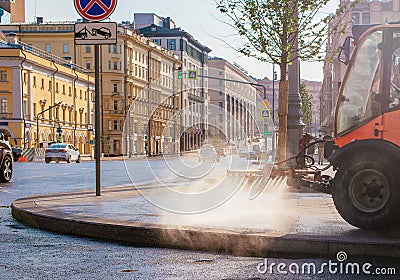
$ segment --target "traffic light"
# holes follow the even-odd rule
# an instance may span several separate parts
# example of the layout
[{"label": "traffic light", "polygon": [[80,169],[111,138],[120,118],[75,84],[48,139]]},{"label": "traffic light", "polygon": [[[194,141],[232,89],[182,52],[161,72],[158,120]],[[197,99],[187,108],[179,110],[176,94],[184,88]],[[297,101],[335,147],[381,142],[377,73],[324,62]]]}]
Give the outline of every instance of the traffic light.
[{"label": "traffic light", "polygon": [[178,67],[178,79],[183,79],[183,74],[182,67]]},{"label": "traffic light", "polygon": [[58,136],[58,143],[62,143],[62,136],[60,133]]},{"label": "traffic light", "polygon": [[269,133],[268,130],[268,124],[264,123],[264,131],[263,135],[266,136],[270,135],[267,133]]}]

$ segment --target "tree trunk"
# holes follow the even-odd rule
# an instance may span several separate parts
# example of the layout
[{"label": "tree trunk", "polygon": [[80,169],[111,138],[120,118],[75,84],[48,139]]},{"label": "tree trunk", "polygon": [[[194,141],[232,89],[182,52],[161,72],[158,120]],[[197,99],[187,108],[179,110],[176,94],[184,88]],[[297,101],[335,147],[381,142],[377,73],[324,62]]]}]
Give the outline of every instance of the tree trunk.
[{"label": "tree trunk", "polygon": [[288,80],[284,79],[279,82],[279,89],[278,112],[278,118],[279,122],[278,135],[278,142],[277,157],[276,161],[278,162],[282,161],[286,159],[286,155],[287,133],[287,127],[288,105]]}]

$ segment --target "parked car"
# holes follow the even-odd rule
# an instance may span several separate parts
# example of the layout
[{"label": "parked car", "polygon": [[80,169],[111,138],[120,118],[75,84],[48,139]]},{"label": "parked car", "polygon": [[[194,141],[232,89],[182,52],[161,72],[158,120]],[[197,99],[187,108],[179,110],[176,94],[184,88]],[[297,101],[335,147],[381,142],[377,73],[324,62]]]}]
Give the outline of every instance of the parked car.
[{"label": "parked car", "polygon": [[8,182],[11,180],[13,172],[13,156],[12,149],[8,142],[6,140],[5,142],[4,134],[0,132],[0,164],[1,162],[0,169],[0,182]]},{"label": "parked car", "polygon": [[13,157],[14,162],[17,162],[18,160],[22,155],[22,148],[14,147],[12,147],[12,151]]},{"label": "parked car", "polygon": [[221,147],[217,148],[216,149],[216,150],[219,156],[227,157],[226,156],[226,149]]},{"label": "parked car", "polygon": [[239,151],[239,157],[242,158],[247,158],[248,154],[248,151],[244,149],[243,149]]},{"label": "parked car", "polygon": [[259,157],[256,152],[252,151],[248,151],[247,158],[246,156],[247,160],[258,160],[259,158]]},{"label": "parked car", "polygon": [[253,152],[257,153],[256,154],[258,159],[262,158],[261,157],[261,153],[262,155],[260,145],[256,144],[255,145],[254,144],[252,148]]},{"label": "parked car", "polygon": [[66,161],[68,164],[72,161],[76,161],[76,163],[80,163],[81,157],[80,159],[80,154],[77,148],[70,144],[62,143],[55,143],[48,146],[45,150],[45,163],[49,163],[54,160],[57,164],[60,161]]},{"label": "parked car", "polygon": [[202,146],[199,151],[199,161],[204,162],[219,162],[220,158],[220,157],[216,150],[212,145],[206,144]]}]

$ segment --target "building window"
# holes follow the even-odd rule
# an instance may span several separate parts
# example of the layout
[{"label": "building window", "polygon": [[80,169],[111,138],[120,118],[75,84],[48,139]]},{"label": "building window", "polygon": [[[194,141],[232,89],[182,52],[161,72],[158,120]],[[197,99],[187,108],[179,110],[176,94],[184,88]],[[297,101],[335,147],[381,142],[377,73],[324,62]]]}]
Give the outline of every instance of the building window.
[{"label": "building window", "polygon": [[114,68],[112,69],[117,70],[118,70],[118,62],[116,61],[115,60],[113,66],[114,64]]},{"label": "building window", "polygon": [[168,49],[171,50],[176,50],[176,41],[175,39],[171,39],[169,40],[168,41]]},{"label": "building window", "polygon": [[354,13],[352,14],[353,24],[360,24],[360,14],[358,13]]},{"label": "building window", "polygon": [[6,82],[7,80],[7,71],[3,70],[1,71],[0,72],[0,82]]},{"label": "building window", "polygon": [[118,85],[117,84],[113,84],[113,92],[116,93],[118,92]]},{"label": "building window", "polygon": [[1,113],[8,113],[8,99],[6,98],[2,98],[1,101],[1,109],[0,107]]},{"label": "building window", "polygon": [[91,46],[90,45],[86,45],[86,53],[91,53]]},{"label": "building window", "polygon": [[114,110],[118,110],[118,101],[114,100]]},{"label": "building window", "polygon": [[36,76],[34,76],[33,79],[33,87],[36,88],[37,87],[37,83]]},{"label": "building window", "polygon": [[161,39],[155,39],[153,40],[156,44],[161,45]]},{"label": "building window", "polygon": [[222,91],[219,91],[219,96],[222,96],[223,95]]},{"label": "building window", "polygon": [[111,53],[111,45],[108,45],[108,53]]},{"label": "building window", "polygon": [[370,13],[362,13],[362,24],[370,24]]},{"label": "building window", "polygon": [[114,129],[115,131],[118,130],[118,121],[116,120],[114,120]]},{"label": "building window", "polygon": [[87,60],[86,63],[86,67],[87,69],[91,69],[91,61]]},{"label": "building window", "polygon": [[111,61],[108,61],[108,70],[112,70],[111,69],[112,64]]},{"label": "building window", "polygon": [[51,52],[51,45],[50,44],[46,44],[45,47],[46,52],[49,53]]},{"label": "building window", "polygon": [[117,46],[117,44],[114,44],[113,47],[113,53],[116,54],[118,53]]},{"label": "building window", "polygon": [[221,101],[219,101],[219,110],[222,110],[223,108],[223,102]]},{"label": "building window", "polygon": [[41,82],[41,89],[44,90],[44,79],[42,79]]},{"label": "building window", "polygon": [[24,116],[28,116],[28,102],[29,101],[25,100],[23,102],[23,108]]},{"label": "building window", "polygon": [[61,86],[63,87],[62,91],[62,95],[63,94],[67,93],[65,91],[65,85]]},{"label": "building window", "polygon": [[65,53],[69,53],[69,45],[68,44],[64,44],[63,47],[63,52]]}]

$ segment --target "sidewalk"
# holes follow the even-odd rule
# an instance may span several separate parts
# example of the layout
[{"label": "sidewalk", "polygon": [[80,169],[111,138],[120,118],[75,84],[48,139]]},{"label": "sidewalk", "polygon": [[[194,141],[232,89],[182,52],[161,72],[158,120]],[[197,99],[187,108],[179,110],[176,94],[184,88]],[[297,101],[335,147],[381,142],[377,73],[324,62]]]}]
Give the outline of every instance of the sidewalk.
[{"label": "sidewalk", "polygon": [[[211,211],[195,215],[181,215],[161,210],[150,203],[134,187],[115,187],[102,190],[102,196],[96,198],[94,190],[46,195],[19,199],[12,204],[12,215],[19,221],[37,228],[70,234],[124,242],[137,246],[163,247],[225,253],[242,256],[269,257],[274,255],[281,256],[301,256],[305,257],[318,256],[328,257],[335,256],[340,251],[344,251],[350,256],[383,257],[400,257],[400,236],[399,232],[383,231],[378,232],[359,230],[346,223],[338,214],[329,195],[312,193],[293,193],[284,191],[275,193],[264,193],[254,201],[247,200],[248,190],[239,190],[227,203]],[[160,194],[161,187],[153,185],[141,186],[140,191],[148,197]]]},{"label": "sidewalk", "polygon": [[[155,159],[159,159],[165,157],[180,157],[179,153],[174,155],[170,154],[166,154],[154,155],[150,157],[146,155],[132,155],[131,157],[127,156],[106,156],[101,157],[101,161],[114,161],[131,160],[146,159],[146,158],[150,160]],[[182,156],[196,155],[198,152],[197,150],[195,151],[186,151],[182,153]],[[93,161],[96,160],[89,155],[82,155],[82,160],[85,161]]]}]

